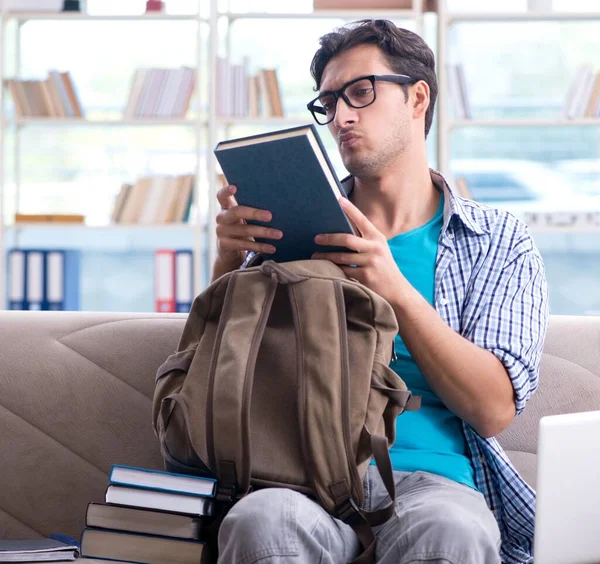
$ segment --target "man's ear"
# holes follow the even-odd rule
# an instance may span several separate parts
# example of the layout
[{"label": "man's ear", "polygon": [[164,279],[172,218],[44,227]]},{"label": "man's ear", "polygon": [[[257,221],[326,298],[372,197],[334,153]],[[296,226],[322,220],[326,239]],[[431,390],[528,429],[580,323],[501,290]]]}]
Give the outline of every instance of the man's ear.
[{"label": "man's ear", "polygon": [[421,80],[412,87],[412,94],[411,99],[413,107],[413,118],[417,119],[425,116],[425,114],[429,106],[430,98],[430,91],[429,86],[426,81]]}]

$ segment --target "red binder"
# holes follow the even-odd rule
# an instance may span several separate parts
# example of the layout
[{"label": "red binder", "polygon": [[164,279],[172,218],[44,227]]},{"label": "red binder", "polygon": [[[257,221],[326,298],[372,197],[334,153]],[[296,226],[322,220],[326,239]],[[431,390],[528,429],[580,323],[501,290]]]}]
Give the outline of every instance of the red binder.
[{"label": "red binder", "polygon": [[176,278],[175,269],[176,251],[168,249],[160,249],[155,251],[154,272],[154,279],[155,311],[160,312],[176,312],[175,290]]}]

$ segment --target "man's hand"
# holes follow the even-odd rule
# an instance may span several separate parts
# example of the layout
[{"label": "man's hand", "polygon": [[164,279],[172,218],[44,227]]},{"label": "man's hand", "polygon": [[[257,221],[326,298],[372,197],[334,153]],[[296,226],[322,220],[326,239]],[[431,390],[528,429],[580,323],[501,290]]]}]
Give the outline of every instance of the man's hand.
[{"label": "man's hand", "polygon": [[377,293],[391,303],[406,280],[397,266],[388,246],[386,237],[364,216],[362,212],[347,199],[343,198],[340,202],[345,212],[362,233],[363,237],[346,234],[323,234],[316,237],[315,242],[320,245],[342,246],[358,252],[337,252],[317,253],[313,254],[312,259],[327,259],[339,265],[349,278],[355,279]]},{"label": "man's hand", "polygon": [[221,209],[216,218],[217,250],[217,256],[213,270],[213,280],[221,275],[241,267],[248,251],[260,252],[270,254],[275,253],[275,247],[267,243],[259,243],[255,241],[255,237],[278,240],[283,236],[281,231],[262,226],[248,224],[246,220],[255,220],[265,222],[270,221],[272,216],[269,211],[238,205],[234,196],[237,190],[236,186],[228,185],[218,191],[217,196]]}]

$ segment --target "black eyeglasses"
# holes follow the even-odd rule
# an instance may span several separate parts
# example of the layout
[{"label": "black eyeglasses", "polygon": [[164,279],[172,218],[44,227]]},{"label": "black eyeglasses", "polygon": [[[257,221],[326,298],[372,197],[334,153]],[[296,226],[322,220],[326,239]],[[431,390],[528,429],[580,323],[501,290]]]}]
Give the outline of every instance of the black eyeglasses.
[{"label": "black eyeglasses", "polygon": [[334,119],[337,107],[337,103],[340,97],[352,108],[363,108],[374,103],[376,99],[376,90],[375,85],[376,81],[390,82],[402,85],[416,83],[417,79],[404,75],[391,75],[370,75],[358,77],[343,85],[340,89],[333,91],[325,91],[319,94],[319,96],[307,104],[307,108],[311,113],[316,122],[320,125],[325,125],[329,123]]}]

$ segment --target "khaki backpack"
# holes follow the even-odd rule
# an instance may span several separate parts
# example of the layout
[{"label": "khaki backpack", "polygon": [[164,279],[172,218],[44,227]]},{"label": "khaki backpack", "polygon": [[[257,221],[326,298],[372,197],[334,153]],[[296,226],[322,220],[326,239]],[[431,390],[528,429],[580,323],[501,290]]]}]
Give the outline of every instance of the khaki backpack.
[{"label": "khaki backpack", "polygon": [[[395,491],[388,449],[395,440],[395,419],[403,410],[418,408],[418,398],[412,396],[401,379],[388,366],[393,353],[393,342],[398,329],[394,311],[384,299],[358,282],[348,279],[340,268],[328,261],[301,261],[279,264],[268,260],[259,266],[235,271],[219,278],[195,299],[177,349],[157,371],[153,408],[153,423],[168,471],[210,474],[218,479],[217,499],[230,505],[256,487],[287,487],[315,498],[329,513],[353,526],[365,550],[355,562],[372,562],[376,540],[370,527],[384,523],[394,512]],[[362,511],[364,474],[373,456],[392,500],[390,506],[370,514]]]}]

